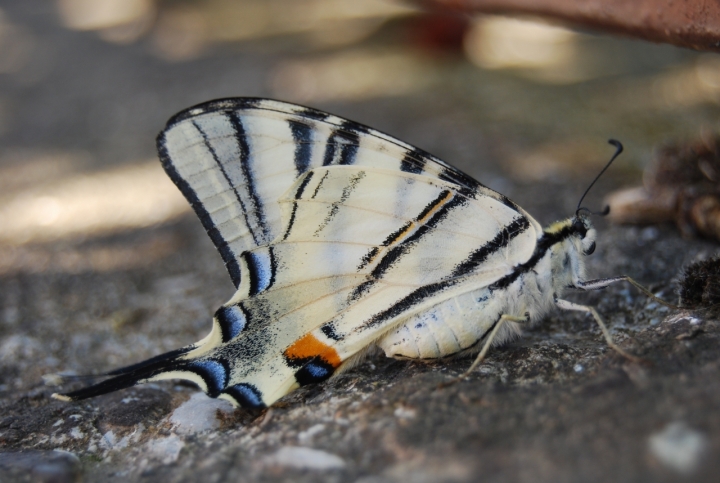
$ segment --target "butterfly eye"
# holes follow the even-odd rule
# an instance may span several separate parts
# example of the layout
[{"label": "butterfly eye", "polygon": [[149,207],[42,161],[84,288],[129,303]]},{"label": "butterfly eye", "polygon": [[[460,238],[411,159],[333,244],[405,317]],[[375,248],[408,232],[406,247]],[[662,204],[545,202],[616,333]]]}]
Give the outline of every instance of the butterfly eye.
[{"label": "butterfly eye", "polygon": [[573,227],[572,225],[573,230],[580,238],[584,238],[586,236],[587,232],[588,231],[586,226],[580,218],[575,218],[573,222]]},{"label": "butterfly eye", "polygon": [[596,244],[594,240],[589,247],[584,251],[584,255],[589,255],[593,254],[596,248]]}]

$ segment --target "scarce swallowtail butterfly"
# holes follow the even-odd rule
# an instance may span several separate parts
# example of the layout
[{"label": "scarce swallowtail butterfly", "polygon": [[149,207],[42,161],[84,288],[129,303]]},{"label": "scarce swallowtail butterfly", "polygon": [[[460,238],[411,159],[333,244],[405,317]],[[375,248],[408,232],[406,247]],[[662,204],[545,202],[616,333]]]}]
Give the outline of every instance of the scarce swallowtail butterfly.
[{"label": "scarce swallowtail butterfly", "polygon": [[238,98],[210,101],[173,116],[156,140],[163,167],[190,203],[222,257],[237,291],[214,315],[211,332],[199,342],[105,374],[112,377],[84,389],[52,396],[71,402],[151,381],[179,378],[194,382],[211,397],[219,397],[246,408],[265,408],[298,387],[324,381],[353,365],[373,347],[395,358],[434,359],[480,352],[470,371],[491,347],[519,334],[521,325],[537,322],[555,307],[592,314],[610,345],[619,352],[632,358],[616,345],[595,309],[561,299],[567,289],[592,290],[627,280],[652,298],[656,297],[626,276],[586,281],[583,257],[594,252],[596,233],[587,216],[581,213],[543,229],[524,209],[455,168],[421,150],[368,127],[316,110],[268,99]]}]

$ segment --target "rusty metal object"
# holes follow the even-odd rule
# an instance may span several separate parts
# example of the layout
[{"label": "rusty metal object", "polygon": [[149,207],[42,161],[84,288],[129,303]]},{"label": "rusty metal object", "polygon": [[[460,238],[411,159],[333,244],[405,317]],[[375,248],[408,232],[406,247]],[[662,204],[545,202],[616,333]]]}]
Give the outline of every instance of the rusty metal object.
[{"label": "rusty metal object", "polygon": [[419,4],[429,7],[466,12],[534,15],[564,21],[575,25],[678,46],[701,50],[720,52],[720,2],[709,0],[688,0],[684,1],[662,0],[639,0],[635,1],[621,0],[418,0]]},{"label": "rusty metal object", "polygon": [[611,194],[606,201],[611,207],[610,220],[619,223],[655,223],[667,221],[674,221],[685,236],[701,235],[720,240],[720,135],[705,134],[701,139],[695,142],[681,145],[669,145],[661,148],[644,173],[643,186],[618,191]]}]

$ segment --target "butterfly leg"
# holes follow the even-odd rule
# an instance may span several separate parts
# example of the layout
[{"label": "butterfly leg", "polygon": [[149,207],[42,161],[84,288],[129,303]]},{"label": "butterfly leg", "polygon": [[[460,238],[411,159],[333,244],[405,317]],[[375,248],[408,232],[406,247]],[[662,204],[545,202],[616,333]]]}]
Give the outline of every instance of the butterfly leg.
[{"label": "butterfly leg", "polygon": [[600,328],[608,346],[626,358],[635,362],[642,362],[642,359],[627,352],[622,349],[613,341],[612,336],[604,322],[598,313],[593,307],[576,304],[566,300],[556,299],[555,304],[556,302],[557,307],[563,310],[578,311],[591,314]]},{"label": "butterfly leg", "polygon": [[460,379],[464,379],[483,361],[493,342],[493,341],[505,322],[518,322],[520,323],[529,321],[527,315],[521,317],[503,314],[493,328],[481,350],[471,365],[463,374],[458,377]]},{"label": "butterfly leg", "polygon": [[469,368],[460,375],[447,382],[440,384],[437,388],[444,388],[462,380],[468,377],[471,372],[483,361],[493,342],[505,322],[516,322],[521,323],[529,321],[529,315],[521,316],[515,316],[504,314],[502,314],[491,330],[481,350]]},{"label": "butterfly leg", "polygon": [[586,290],[596,290],[603,289],[613,283],[624,281],[629,283],[651,299],[660,304],[668,307],[672,309],[678,309],[680,308],[668,302],[663,300],[656,296],[648,289],[633,279],[627,276],[619,276],[610,278],[590,280],[586,281],[575,281],[574,284],[575,288]]},{"label": "butterfly leg", "polygon": [[459,376],[447,382],[440,385],[439,387],[445,387],[460,381],[468,377],[471,372],[483,361],[493,342],[505,322],[527,322],[529,318],[527,314],[524,316],[514,316],[502,314],[491,330],[481,350],[469,368]]}]

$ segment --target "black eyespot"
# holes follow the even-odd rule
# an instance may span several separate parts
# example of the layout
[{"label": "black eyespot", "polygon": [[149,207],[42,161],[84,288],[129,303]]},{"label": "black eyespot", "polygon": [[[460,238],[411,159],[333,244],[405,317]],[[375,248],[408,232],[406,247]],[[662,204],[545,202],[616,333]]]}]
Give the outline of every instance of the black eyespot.
[{"label": "black eyespot", "polygon": [[584,250],[584,255],[589,255],[593,254],[596,248],[596,244],[594,240],[585,252]]}]

